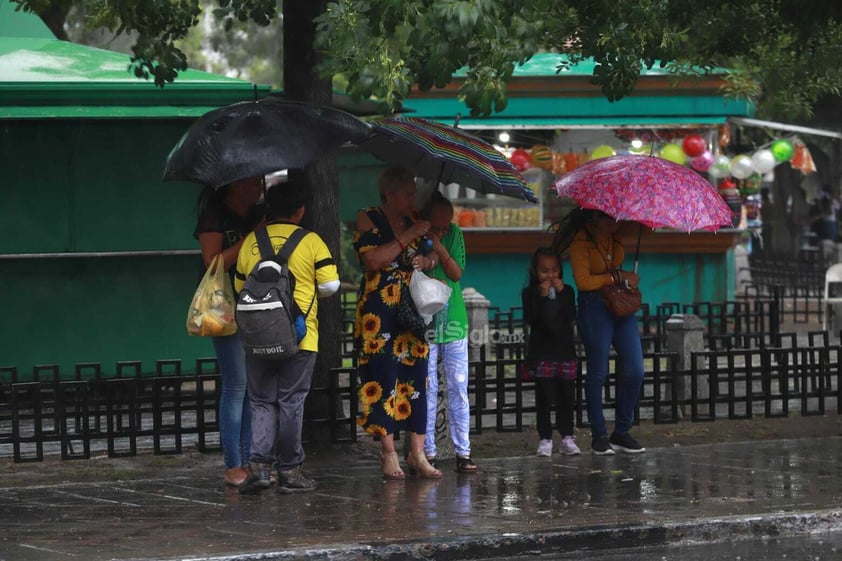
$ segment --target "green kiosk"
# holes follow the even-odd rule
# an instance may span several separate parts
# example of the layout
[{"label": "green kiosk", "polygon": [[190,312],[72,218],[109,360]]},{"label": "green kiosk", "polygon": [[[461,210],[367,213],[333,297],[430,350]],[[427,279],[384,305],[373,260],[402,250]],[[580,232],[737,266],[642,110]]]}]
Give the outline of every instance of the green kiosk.
[{"label": "green kiosk", "polygon": [[[0,330],[0,382],[38,378],[51,380],[56,368],[40,369],[39,365],[58,365],[61,378],[91,377],[98,367],[104,376],[113,376],[119,361],[140,362],[144,374],[171,367],[165,359],[180,359],[185,370],[193,371],[197,358],[214,356],[208,339],[188,337],[185,327],[187,307],[199,278],[200,260],[193,232],[199,185],[161,182],[166,155],[195,118],[220,106],[255,98],[254,86],[250,82],[189,70],[163,89],[128,73],[128,56],[57,40],[37,16],[15,11],[12,3],[0,0],[0,156],[3,173],[0,213],[0,272],[5,302]],[[261,96],[268,94],[268,86],[256,92]]]}]

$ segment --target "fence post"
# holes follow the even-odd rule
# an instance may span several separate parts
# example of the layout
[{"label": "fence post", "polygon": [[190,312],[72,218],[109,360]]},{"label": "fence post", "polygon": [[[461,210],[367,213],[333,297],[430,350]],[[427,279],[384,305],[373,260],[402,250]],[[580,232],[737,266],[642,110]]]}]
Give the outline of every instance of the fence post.
[{"label": "fence post", "polygon": [[462,290],[463,299],[466,307],[468,319],[468,331],[469,361],[473,362],[479,360],[480,347],[484,344],[488,344],[487,338],[489,325],[488,310],[490,306],[490,301],[488,300],[474,288],[468,287]]},{"label": "fence post", "polygon": [[443,363],[439,362],[437,366],[436,373],[438,384],[438,389],[435,426],[436,458],[440,460],[456,458],[455,449],[450,434],[448,411],[447,377],[445,374]]},{"label": "fence post", "polygon": [[[676,397],[679,401],[678,418],[686,417],[685,404],[691,397],[691,386],[688,382],[687,377],[691,367],[691,353],[704,350],[704,338],[705,324],[698,316],[691,314],[672,314],[665,324],[665,344],[667,352],[677,353],[678,357],[678,368],[675,379],[671,382],[674,384]],[[706,390],[709,385],[700,380],[697,388]],[[666,395],[672,395],[671,388],[667,384]],[[695,396],[699,399],[703,396]]]}]

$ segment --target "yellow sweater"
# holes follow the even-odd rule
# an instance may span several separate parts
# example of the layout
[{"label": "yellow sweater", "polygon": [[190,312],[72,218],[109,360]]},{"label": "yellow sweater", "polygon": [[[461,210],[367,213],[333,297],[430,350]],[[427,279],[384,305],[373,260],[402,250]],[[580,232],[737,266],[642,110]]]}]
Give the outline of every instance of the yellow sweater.
[{"label": "yellow sweater", "polygon": [[624,250],[621,243],[609,235],[599,234],[589,226],[587,226],[587,233],[584,229],[576,234],[569,248],[569,254],[574,280],[578,291],[594,291],[614,282],[609,271],[613,265],[613,269],[619,269],[624,259]]}]

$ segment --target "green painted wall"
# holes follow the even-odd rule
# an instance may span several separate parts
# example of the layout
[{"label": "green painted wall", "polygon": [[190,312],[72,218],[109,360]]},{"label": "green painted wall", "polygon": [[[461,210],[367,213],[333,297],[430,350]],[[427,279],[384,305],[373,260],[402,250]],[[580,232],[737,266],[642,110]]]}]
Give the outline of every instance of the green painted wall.
[{"label": "green painted wall", "polygon": [[[639,269],[643,299],[654,310],[657,305],[666,302],[692,303],[702,301],[720,302],[733,298],[734,272],[732,252],[720,254],[645,254],[641,255]],[[495,306],[504,309],[520,305],[520,291],[526,285],[530,255],[505,254],[501,255],[469,255],[461,286],[475,288]],[[563,276],[566,283],[573,283],[569,263],[565,263]]]},{"label": "green painted wall", "polygon": [[[191,233],[195,223],[195,203],[201,187],[184,183],[162,183],[160,179],[166,155],[187,127],[189,121],[87,121],[55,120],[42,122],[0,121],[0,151],[4,173],[0,214],[0,254],[170,250],[198,249]],[[75,362],[102,362],[106,373],[114,373],[117,360],[143,360],[144,371],[153,372],[155,359],[179,358],[192,368],[196,358],[214,356],[209,340],[187,337],[184,325],[187,306],[198,279],[199,261],[197,254],[155,257],[125,257],[0,259],[0,276],[5,297],[4,319],[0,327],[0,367],[17,366],[21,374],[30,375],[33,365],[59,363],[64,377],[72,376]]]}]

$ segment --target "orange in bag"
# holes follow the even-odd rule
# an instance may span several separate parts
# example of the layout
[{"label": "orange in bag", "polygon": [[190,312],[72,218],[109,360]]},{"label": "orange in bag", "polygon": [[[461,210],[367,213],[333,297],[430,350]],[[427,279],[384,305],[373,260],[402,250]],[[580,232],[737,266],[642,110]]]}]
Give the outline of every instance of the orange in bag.
[{"label": "orange in bag", "polygon": [[565,154],[564,157],[566,169],[567,172],[571,172],[577,168],[579,164],[579,155],[571,150],[571,151]]},{"label": "orange in bag", "polygon": [[474,221],[475,211],[468,209],[463,209],[459,216],[459,221],[458,225],[461,227],[471,227],[474,225]]}]

